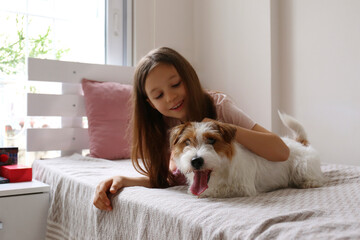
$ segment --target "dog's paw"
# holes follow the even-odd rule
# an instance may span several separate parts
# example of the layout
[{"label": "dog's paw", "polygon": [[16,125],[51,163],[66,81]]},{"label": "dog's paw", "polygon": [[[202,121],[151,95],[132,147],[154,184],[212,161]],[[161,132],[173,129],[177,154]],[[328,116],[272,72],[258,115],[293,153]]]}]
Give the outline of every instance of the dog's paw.
[{"label": "dog's paw", "polygon": [[323,186],[323,181],[317,180],[307,180],[309,181],[305,181],[299,184],[298,183],[298,188],[304,189],[311,188],[318,188]]}]

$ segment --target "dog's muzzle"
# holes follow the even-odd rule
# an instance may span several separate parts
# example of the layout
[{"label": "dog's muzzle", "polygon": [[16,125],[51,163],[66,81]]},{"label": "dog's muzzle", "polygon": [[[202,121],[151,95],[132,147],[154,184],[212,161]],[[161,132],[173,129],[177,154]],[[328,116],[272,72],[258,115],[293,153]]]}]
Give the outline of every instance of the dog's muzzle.
[{"label": "dog's muzzle", "polygon": [[204,164],[204,159],[201,157],[196,156],[191,159],[191,164],[194,169],[193,174],[194,172],[193,182],[191,186],[190,187],[190,191],[195,195],[199,196],[208,188],[208,184],[212,170],[203,168]]}]

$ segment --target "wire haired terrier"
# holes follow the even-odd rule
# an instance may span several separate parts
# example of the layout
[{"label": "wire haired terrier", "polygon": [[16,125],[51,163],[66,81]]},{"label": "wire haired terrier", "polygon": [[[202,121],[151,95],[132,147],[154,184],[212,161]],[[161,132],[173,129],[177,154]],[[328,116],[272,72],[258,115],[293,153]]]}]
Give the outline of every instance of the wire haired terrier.
[{"label": "wire haired terrier", "polygon": [[281,162],[271,162],[255,154],[236,142],[235,138],[236,128],[232,125],[216,121],[204,122],[189,122],[175,127],[171,130],[170,139],[170,143],[173,157],[179,170],[186,176],[189,187],[189,192],[199,197],[225,197],[254,196],[260,193],[288,187],[306,188],[321,187],[324,181],[321,169],[321,165],[319,157],[315,149],[309,145],[305,131],[302,125],[296,120],[290,116],[279,112],[280,118],[285,126],[289,128],[294,135],[291,137],[282,137],[283,142],[290,148],[290,154],[288,160]]}]

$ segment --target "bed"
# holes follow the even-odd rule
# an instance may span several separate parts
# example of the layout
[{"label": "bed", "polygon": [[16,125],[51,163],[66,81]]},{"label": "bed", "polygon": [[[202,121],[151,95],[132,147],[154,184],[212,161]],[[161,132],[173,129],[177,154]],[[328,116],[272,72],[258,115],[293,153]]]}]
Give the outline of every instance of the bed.
[{"label": "bed", "polygon": [[[84,83],[84,78],[101,82],[119,82],[123,84],[131,84],[134,69],[130,67],[120,67],[92,64],[75,63],[50,60],[29,59],[29,80],[62,82],[65,87],[62,94],[28,94],[28,116],[58,116],[62,118],[62,126],[58,128],[38,128],[28,129],[27,138],[27,151],[39,151],[60,150],[62,155],[56,158],[37,160],[33,163],[33,177],[50,185],[51,200],[47,223],[47,239],[54,239],[360,239],[360,167],[322,163],[322,168],[328,182],[323,187],[314,189],[283,189],[259,195],[255,197],[208,199],[198,198],[187,193],[187,186],[178,186],[165,189],[150,189],[142,187],[131,187],[122,189],[119,193],[111,196],[113,211],[107,212],[96,209],[92,204],[95,188],[100,181],[115,175],[138,176],[128,158],[128,148],[121,149],[121,153],[114,153],[107,156],[108,151],[90,156],[83,155],[83,149],[90,149],[90,153],[98,150],[92,135],[96,136],[90,114],[88,128],[82,124],[84,118],[89,112],[85,91],[80,91]],[[130,138],[121,132],[125,144]],[[125,119],[117,120],[128,124],[128,115]]]}]

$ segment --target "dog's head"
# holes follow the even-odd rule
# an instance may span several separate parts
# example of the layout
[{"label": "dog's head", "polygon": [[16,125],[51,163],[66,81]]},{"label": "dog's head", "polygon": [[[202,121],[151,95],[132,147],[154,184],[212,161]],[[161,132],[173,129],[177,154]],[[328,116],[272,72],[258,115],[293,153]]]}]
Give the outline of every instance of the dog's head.
[{"label": "dog's head", "polygon": [[234,139],[236,131],[235,127],[229,124],[222,123],[215,121],[210,121],[208,122],[190,122],[174,127],[171,132],[170,137],[170,142],[172,155],[180,171],[188,177],[190,184],[190,190],[193,194],[198,196],[208,188],[208,183],[212,174],[218,174],[227,169],[234,153],[234,150],[232,142]]}]

